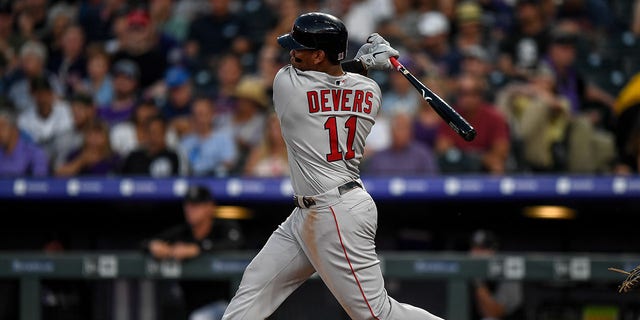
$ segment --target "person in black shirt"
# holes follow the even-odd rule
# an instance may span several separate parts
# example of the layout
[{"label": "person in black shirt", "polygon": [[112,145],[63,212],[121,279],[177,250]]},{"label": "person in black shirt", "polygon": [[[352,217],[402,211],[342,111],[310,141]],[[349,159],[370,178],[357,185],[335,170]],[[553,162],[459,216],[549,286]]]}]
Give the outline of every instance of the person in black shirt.
[{"label": "person in black shirt", "polygon": [[[472,320],[519,320],[524,319],[523,296],[523,286],[522,282],[514,280],[508,280],[488,281],[485,279],[478,279],[473,282],[472,299]],[[496,254],[498,249],[498,238],[494,233],[488,230],[478,229],[472,235],[470,241],[470,255],[476,257],[490,257]]]},{"label": "person in black shirt", "polygon": [[162,116],[156,115],[149,119],[143,124],[146,135],[146,140],[145,144],[130,152],[125,159],[120,172],[124,175],[139,175],[155,177],[168,177],[182,175],[186,174],[186,166],[176,151],[167,145],[167,124]]},{"label": "person in black shirt", "polygon": [[[230,250],[236,250],[242,247],[244,237],[239,225],[230,220],[219,220],[214,218],[216,205],[210,191],[205,186],[193,185],[187,192],[184,202],[185,223],[171,228],[154,237],[148,242],[147,249],[156,259],[171,259],[180,261],[195,258],[202,254]],[[190,319],[220,319],[226,307],[230,292],[229,283],[222,281],[213,282],[197,279],[195,280],[180,280],[179,284],[182,291],[185,307]]]}]

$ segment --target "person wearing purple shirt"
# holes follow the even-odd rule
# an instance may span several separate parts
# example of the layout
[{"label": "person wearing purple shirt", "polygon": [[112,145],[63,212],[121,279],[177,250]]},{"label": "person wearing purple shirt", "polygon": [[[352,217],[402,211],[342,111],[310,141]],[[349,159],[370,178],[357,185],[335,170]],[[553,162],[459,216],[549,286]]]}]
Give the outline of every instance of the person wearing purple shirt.
[{"label": "person wearing purple shirt", "polygon": [[395,175],[428,175],[437,174],[439,170],[435,156],[427,146],[415,140],[413,136],[412,118],[408,114],[400,112],[394,114],[391,120],[391,135],[392,139],[391,146],[372,155],[365,163],[363,174],[384,176]]},{"label": "person wearing purple shirt", "polygon": [[82,175],[108,175],[117,173],[120,165],[120,159],[118,155],[111,150],[108,127],[103,121],[94,121],[85,129],[83,141],[83,145],[69,155],[65,163],[55,169],[55,175],[61,177],[66,177]]},{"label": "person wearing purple shirt", "polygon": [[437,114],[430,106],[426,105],[422,105],[415,118],[413,121],[413,135],[415,140],[422,143],[430,148],[434,147],[441,118]]},{"label": "person wearing purple shirt", "polygon": [[43,149],[26,138],[26,136],[21,134],[16,124],[15,117],[9,110],[0,109],[0,177],[35,176],[41,177],[49,174],[48,156]]},{"label": "person wearing purple shirt", "polygon": [[110,126],[129,120],[133,113],[133,111],[139,100],[138,92],[140,72],[138,66],[132,60],[120,60],[114,64],[114,68],[113,72],[114,76],[114,96],[110,105],[106,106],[99,106],[98,111],[98,117],[106,122]]}]

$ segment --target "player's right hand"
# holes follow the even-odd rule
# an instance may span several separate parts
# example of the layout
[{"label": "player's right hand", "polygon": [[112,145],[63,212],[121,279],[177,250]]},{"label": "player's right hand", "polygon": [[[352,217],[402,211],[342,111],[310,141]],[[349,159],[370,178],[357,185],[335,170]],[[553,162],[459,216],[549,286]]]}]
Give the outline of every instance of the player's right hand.
[{"label": "player's right hand", "polygon": [[360,47],[355,57],[361,61],[367,70],[371,69],[380,70],[391,70],[393,67],[389,60],[390,57],[398,57],[399,53],[397,50],[390,46],[389,42],[377,33],[373,33],[368,38],[366,43]]}]

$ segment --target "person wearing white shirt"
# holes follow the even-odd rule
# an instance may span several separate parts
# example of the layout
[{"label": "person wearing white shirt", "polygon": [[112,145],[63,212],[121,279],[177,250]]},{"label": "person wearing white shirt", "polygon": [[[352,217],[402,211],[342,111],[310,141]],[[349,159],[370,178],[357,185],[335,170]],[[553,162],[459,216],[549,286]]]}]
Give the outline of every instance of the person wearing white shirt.
[{"label": "person wearing white shirt", "polygon": [[58,98],[51,88],[51,84],[44,78],[33,78],[30,82],[31,93],[35,102],[36,108],[24,111],[20,115],[18,119],[18,127],[32,139],[36,143],[44,147],[49,154],[53,153],[53,141],[55,137],[69,130],[73,127],[73,119],[69,103],[64,100]]}]

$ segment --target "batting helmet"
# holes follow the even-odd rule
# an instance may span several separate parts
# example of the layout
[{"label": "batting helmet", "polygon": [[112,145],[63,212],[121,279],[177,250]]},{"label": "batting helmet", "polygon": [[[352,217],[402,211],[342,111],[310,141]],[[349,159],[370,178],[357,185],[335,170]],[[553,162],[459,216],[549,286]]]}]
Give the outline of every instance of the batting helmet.
[{"label": "batting helmet", "polygon": [[335,64],[344,59],[346,55],[348,34],[344,23],[339,19],[329,14],[323,13],[313,12],[300,15],[295,21],[291,32],[277,38],[278,43],[283,47],[290,50],[301,50],[306,49],[319,50],[323,50],[326,54],[329,60]]}]

